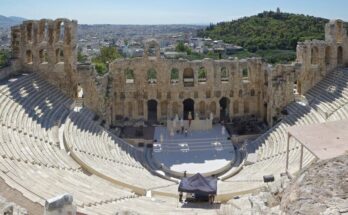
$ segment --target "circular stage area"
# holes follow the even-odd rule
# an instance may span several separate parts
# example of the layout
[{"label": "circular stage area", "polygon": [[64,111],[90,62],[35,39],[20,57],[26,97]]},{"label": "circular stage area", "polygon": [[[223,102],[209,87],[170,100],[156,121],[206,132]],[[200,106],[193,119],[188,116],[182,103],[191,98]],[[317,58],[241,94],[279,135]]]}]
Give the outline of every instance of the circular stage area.
[{"label": "circular stage area", "polygon": [[181,177],[185,171],[189,175],[200,173],[206,175],[218,174],[229,169],[234,161],[235,159],[235,151],[228,134],[225,128],[220,125],[215,125],[212,129],[203,131],[190,131],[187,135],[180,133],[175,133],[174,136],[170,136],[170,134],[166,127],[156,127],[155,132],[155,136],[156,142],[153,147],[153,153],[152,158],[157,165],[162,167],[162,170],[170,173],[175,176]]}]

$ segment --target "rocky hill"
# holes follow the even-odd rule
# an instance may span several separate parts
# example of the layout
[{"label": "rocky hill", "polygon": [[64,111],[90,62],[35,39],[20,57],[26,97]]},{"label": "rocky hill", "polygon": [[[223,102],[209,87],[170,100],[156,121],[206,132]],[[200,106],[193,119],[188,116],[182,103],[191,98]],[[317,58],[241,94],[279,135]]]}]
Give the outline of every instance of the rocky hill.
[{"label": "rocky hill", "polygon": [[211,25],[205,29],[198,32],[198,35],[204,37],[209,37],[215,40],[221,40],[244,47],[247,53],[243,52],[241,57],[249,57],[254,55],[263,57],[271,63],[276,63],[284,61],[288,62],[294,60],[297,42],[307,40],[314,39],[323,40],[325,35],[324,30],[325,24],[329,21],[328,19],[304,15],[269,11],[265,11],[254,16],[246,17],[231,21],[217,23],[216,25]]},{"label": "rocky hill", "polygon": [[17,25],[21,23],[25,20],[26,20],[25,18],[12,16],[6,17],[7,16],[0,15],[0,27],[6,28],[10,27],[14,25]]}]

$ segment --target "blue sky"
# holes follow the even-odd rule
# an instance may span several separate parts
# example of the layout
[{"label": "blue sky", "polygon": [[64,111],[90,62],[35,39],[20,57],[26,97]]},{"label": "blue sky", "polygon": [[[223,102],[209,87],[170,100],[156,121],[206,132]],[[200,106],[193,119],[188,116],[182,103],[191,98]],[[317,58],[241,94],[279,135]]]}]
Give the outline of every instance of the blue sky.
[{"label": "blue sky", "polygon": [[283,11],[318,16],[332,19],[339,18],[348,21],[348,0],[214,0],[111,0],[0,0],[0,14],[7,16],[19,16],[31,19],[67,17],[65,18],[75,19],[84,24],[206,24],[235,19],[245,16],[254,15],[265,10],[274,10],[278,7]]}]

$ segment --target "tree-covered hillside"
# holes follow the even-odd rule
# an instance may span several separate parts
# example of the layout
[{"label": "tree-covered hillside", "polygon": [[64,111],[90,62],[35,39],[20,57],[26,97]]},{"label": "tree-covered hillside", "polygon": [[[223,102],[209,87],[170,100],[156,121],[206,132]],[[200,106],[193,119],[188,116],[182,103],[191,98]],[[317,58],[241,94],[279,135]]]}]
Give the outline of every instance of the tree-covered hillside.
[{"label": "tree-covered hillside", "polygon": [[[228,22],[222,22],[215,25],[211,25],[204,30],[198,32],[199,36],[204,37],[209,37],[215,40],[223,40],[228,43],[239,45],[246,49],[247,53],[241,53],[244,55],[261,55],[259,53],[266,53],[267,56],[271,56],[273,63],[281,61],[288,61],[289,55],[289,51],[293,52],[293,58],[295,57],[295,53],[297,42],[309,39],[324,39],[324,30],[325,24],[330,20],[310,16],[269,11],[271,12],[264,12],[254,16],[246,17],[236,20]],[[279,50],[289,50],[286,53],[286,58],[282,59]],[[277,50],[276,52],[277,56],[272,56],[272,50]]]}]

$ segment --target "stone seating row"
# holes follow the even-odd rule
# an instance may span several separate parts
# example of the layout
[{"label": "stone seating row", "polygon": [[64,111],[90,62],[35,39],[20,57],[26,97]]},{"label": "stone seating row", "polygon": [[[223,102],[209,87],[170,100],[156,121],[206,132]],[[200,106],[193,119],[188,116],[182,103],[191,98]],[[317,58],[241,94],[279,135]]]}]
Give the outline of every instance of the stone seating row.
[{"label": "stone seating row", "polygon": [[[302,125],[325,122],[327,118],[318,113],[317,108],[321,109],[324,113],[332,113],[348,102],[348,88],[347,84],[348,78],[348,74],[344,69],[339,71],[336,71],[326,77],[304,95],[312,101],[309,106],[304,106],[295,102],[287,106],[288,116],[284,117],[280,124],[276,125],[269,131],[251,145],[259,146],[257,150],[258,160],[268,159],[270,157],[275,156],[279,153],[283,153],[286,148],[286,140],[287,142],[286,130],[287,126]],[[290,149],[297,148],[299,145],[294,142],[296,141],[290,141],[293,145]],[[328,89],[337,89],[331,93]],[[311,99],[315,97],[315,102]]]},{"label": "stone seating row", "polygon": [[204,207],[200,208],[189,208],[182,207],[178,204],[176,199],[173,201],[172,199],[164,198],[158,199],[154,198],[142,197],[137,197],[139,198],[126,199],[114,202],[110,204],[106,205],[100,205],[89,207],[83,208],[82,212],[88,214],[134,214],[151,215],[155,214],[166,215],[170,215],[183,214],[190,215],[203,214],[201,215],[218,214],[223,210],[218,209],[212,209],[209,205],[209,210],[205,209]]},{"label": "stone seating row", "polygon": [[331,121],[344,120],[348,119],[348,104],[341,107],[341,108],[334,112],[332,114],[328,119],[328,121]]},{"label": "stone seating row", "polygon": [[72,112],[69,116],[65,123],[64,138],[68,147],[71,151],[71,154],[79,161],[81,165],[93,172],[116,183],[120,183],[124,186],[128,186],[134,188],[136,192],[141,192],[145,193],[148,190],[163,186],[167,186],[175,183],[164,179],[163,179],[152,174],[140,164],[139,160],[143,159],[143,152],[125,143],[121,142],[121,140],[113,136],[93,121],[85,117],[87,110],[83,108],[78,112]]},{"label": "stone seating row", "polygon": [[65,150],[58,147],[57,137],[58,129],[57,121],[64,121],[70,111],[66,106],[72,102],[66,97],[56,88],[41,79],[35,74],[29,74],[17,78],[7,82],[0,84],[0,115],[1,119],[0,140],[0,151],[1,155],[0,160],[0,175],[8,185],[17,190],[30,199],[43,205],[45,200],[64,193],[72,193],[75,201],[80,208],[93,205],[100,205],[127,198],[134,198],[135,194],[123,187],[118,187],[113,184],[94,175],[82,171],[80,166],[68,155]]},{"label": "stone seating row", "polygon": [[[329,113],[334,113],[331,118],[338,119],[344,119],[348,114],[346,106],[348,102],[348,73],[344,69],[331,74],[326,77],[314,87],[304,96],[310,101],[309,105],[293,102],[286,107],[287,115],[283,115],[281,121],[260,137],[246,146],[247,152],[257,154],[256,162],[250,165],[244,166],[240,172],[232,177],[225,180],[226,183],[230,182],[241,181],[246,186],[253,186],[244,181],[249,178],[257,180],[262,180],[262,175],[272,174],[278,178],[279,174],[285,171],[287,134],[286,129],[291,126],[300,125],[305,125],[325,122]],[[299,170],[300,164],[300,145],[294,138],[290,139],[289,171],[292,175]],[[308,165],[316,158],[308,150],[304,149],[303,167]],[[221,184],[225,193],[230,189],[231,185],[226,185],[224,188],[224,183]],[[255,187],[263,185],[261,182],[258,186],[256,183]],[[322,115],[320,111],[327,113]]]},{"label": "stone seating row", "polygon": [[348,77],[348,73],[344,70],[333,71],[329,76],[325,78],[319,83],[307,92],[306,96],[310,102],[311,106],[312,106],[319,110],[327,116],[348,102],[348,89],[347,85]]},{"label": "stone seating row", "polygon": [[[38,87],[36,91],[30,91],[31,96],[17,98],[17,93],[9,87],[16,88],[15,82],[11,82],[12,86],[8,86],[6,90],[4,86],[2,86],[2,93],[7,93],[4,91],[11,91],[11,98],[7,96],[1,96],[0,99],[2,101],[0,105],[1,114],[1,136],[0,140],[1,144],[1,155],[6,156],[12,159],[17,159],[40,165],[46,165],[64,168],[78,168],[78,165],[70,158],[64,154],[65,152],[61,150],[51,141],[48,134],[53,132],[46,132],[52,129],[56,120],[58,120],[63,116],[68,114],[68,111],[60,105],[55,105],[55,103],[47,107],[40,105],[44,114],[39,120],[34,120],[30,117],[31,105],[36,105],[38,100],[39,102],[44,103],[47,92],[40,97],[36,95],[46,91],[47,89],[47,84]],[[62,101],[63,96],[58,89],[51,88],[50,92],[52,100],[56,100],[63,103],[68,101],[67,97]],[[25,78],[30,77],[35,78],[29,80],[35,80],[36,75],[28,76]],[[39,121],[40,119],[44,126],[41,126]],[[23,84],[18,79],[19,84]],[[39,79],[36,83],[40,82]]]},{"label": "stone seating row", "polygon": [[114,161],[121,164],[127,165],[136,168],[144,169],[142,165],[134,159],[136,150],[130,146],[127,149],[129,150],[124,150],[125,153],[121,153],[122,149],[120,145],[115,143],[112,136],[108,133],[102,128],[94,122],[92,120],[88,120],[88,116],[91,115],[91,112],[85,109],[81,109],[81,113],[72,112],[69,117],[66,123],[66,127],[65,131],[76,132],[79,136],[78,140],[71,139],[72,142],[66,142],[69,143],[74,143],[73,145],[69,144],[69,146],[73,147],[74,149],[84,153],[90,155]]},{"label": "stone seating row", "polygon": [[[7,184],[18,190],[21,188],[23,195],[36,202],[43,204],[45,200],[68,192],[74,196],[74,200],[79,207],[83,207],[87,205],[100,204],[104,202],[116,200],[122,198],[130,198],[136,195],[128,190],[114,186],[108,182],[97,177],[97,176],[88,174],[81,171],[71,171],[54,168],[50,168],[43,166],[32,165],[32,164],[9,159],[0,158],[0,167],[2,172],[1,177],[5,180]],[[36,195],[36,199],[32,197]]]}]

